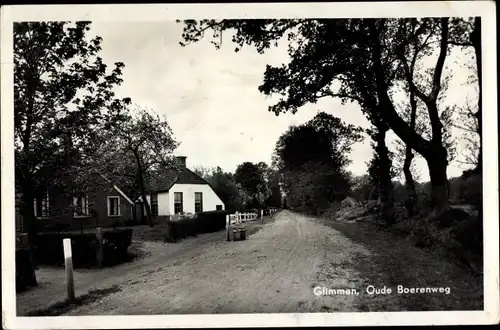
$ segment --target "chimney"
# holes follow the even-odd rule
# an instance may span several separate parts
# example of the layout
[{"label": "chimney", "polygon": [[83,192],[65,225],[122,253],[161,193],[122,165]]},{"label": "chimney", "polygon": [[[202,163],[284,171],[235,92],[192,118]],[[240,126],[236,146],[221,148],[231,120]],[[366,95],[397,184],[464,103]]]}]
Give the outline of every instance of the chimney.
[{"label": "chimney", "polygon": [[188,157],[182,156],[179,156],[175,157],[177,162],[180,167],[186,168],[186,158]]}]

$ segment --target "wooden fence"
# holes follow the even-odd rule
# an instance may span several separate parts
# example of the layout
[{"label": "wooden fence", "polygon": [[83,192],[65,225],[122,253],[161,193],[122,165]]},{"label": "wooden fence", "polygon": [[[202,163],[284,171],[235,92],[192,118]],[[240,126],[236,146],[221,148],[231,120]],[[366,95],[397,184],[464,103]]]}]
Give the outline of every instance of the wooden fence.
[{"label": "wooden fence", "polygon": [[237,212],[234,214],[230,214],[229,217],[229,224],[231,225],[235,224],[239,224],[251,221],[256,221],[258,218],[258,214],[254,212],[245,213],[241,213]]}]

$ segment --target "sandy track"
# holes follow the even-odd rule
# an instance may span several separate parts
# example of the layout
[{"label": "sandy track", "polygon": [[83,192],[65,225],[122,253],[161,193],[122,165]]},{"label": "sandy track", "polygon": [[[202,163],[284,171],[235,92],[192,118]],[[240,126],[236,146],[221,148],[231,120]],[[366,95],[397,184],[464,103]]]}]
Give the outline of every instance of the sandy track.
[{"label": "sandy track", "polygon": [[[267,225],[245,241],[227,242],[210,237],[210,243],[197,245],[195,239],[189,249],[172,254],[147,258],[140,265],[132,267],[119,280],[122,291],[108,296],[94,303],[72,310],[67,315],[191,314],[220,313],[254,313],[356,311],[355,296],[316,296],[312,289],[317,286],[332,288],[359,288],[361,281],[353,266],[357,255],[370,253],[362,246],[356,244],[335,230],[313,221],[306,216],[284,211],[276,215],[275,221]],[[224,234],[218,233],[222,238]]]}]

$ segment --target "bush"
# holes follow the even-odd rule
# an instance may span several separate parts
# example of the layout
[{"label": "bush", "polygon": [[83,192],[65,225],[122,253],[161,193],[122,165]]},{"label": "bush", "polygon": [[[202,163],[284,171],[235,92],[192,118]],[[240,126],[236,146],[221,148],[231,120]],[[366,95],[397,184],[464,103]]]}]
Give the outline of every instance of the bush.
[{"label": "bush", "polygon": [[133,229],[118,229],[118,230],[108,231],[103,233],[104,252],[103,261],[103,265],[113,265],[125,260],[129,246],[132,244]]},{"label": "bush", "polygon": [[[39,233],[37,237],[37,261],[42,264],[59,265],[64,263],[63,239],[67,238],[71,238],[73,267],[91,267],[97,265],[97,253],[99,245],[95,233],[62,232],[60,233]],[[115,264],[123,260],[127,253],[128,248],[132,242],[132,229],[118,229],[103,232],[103,265],[108,265]]]},{"label": "bush", "polygon": [[[415,246],[433,249],[442,249],[464,265],[472,269],[476,269],[482,266],[483,236],[482,235],[482,219],[456,210],[451,209],[448,213],[438,218],[429,216],[421,216],[405,219],[394,225],[391,229],[398,234],[409,235]],[[447,222],[445,227],[443,222]]]},{"label": "bush", "polygon": [[202,212],[195,215],[181,215],[178,220],[171,220],[167,221],[167,229],[164,234],[166,242],[176,242],[189,236],[195,236],[199,234],[215,232],[224,229],[226,225],[226,215],[230,213],[229,211],[222,210]]},{"label": "bush", "polygon": [[458,199],[461,204],[467,204],[475,206],[478,210],[482,208],[482,175],[478,174],[474,174],[462,180],[459,186],[459,194]]},{"label": "bush", "polygon": [[21,292],[25,290],[27,286],[32,286],[36,285],[35,268],[30,255],[30,249],[26,248],[27,249],[16,249],[16,263],[15,261],[16,268],[16,292]]},{"label": "bush", "polygon": [[201,212],[197,214],[197,225],[196,225],[198,233],[206,233],[215,232],[226,228],[226,215],[230,214],[230,212],[225,210],[217,210],[213,211]]}]

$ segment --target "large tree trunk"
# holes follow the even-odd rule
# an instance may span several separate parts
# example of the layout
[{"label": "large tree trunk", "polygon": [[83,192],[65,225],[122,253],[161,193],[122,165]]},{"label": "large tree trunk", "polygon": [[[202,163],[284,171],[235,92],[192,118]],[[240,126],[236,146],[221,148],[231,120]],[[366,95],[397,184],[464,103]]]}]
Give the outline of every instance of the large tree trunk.
[{"label": "large tree trunk", "polygon": [[[434,214],[441,214],[447,210],[448,206],[448,192],[446,171],[447,163],[447,155],[442,143],[441,131],[442,127],[437,110],[437,99],[441,86],[440,82],[445,59],[447,54],[448,26],[448,18],[442,18],[441,40],[440,45],[440,51],[433,76],[433,84],[431,94],[427,95],[415,88],[416,95],[426,103],[432,127],[432,131],[433,137],[431,142],[424,139],[418,134],[399,116],[389,95],[385,72],[382,63],[382,46],[380,42],[380,35],[382,28],[374,26],[376,33],[371,34],[374,48],[372,54],[376,84],[377,94],[380,104],[378,113],[381,117],[401,140],[408,146],[423,156],[429,165],[429,169],[433,191]],[[414,88],[413,78],[408,79]]]},{"label": "large tree trunk", "polygon": [[385,142],[385,138],[387,129],[382,128],[377,131],[376,138],[376,149],[379,159],[379,176],[380,180],[379,185],[379,195],[381,211],[381,215],[388,225],[392,225],[395,221],[394,215],[393,192],[392,181],[390,173],[391,169],[391,161],[389,157],[389,152]]},{"label": "large tree trunk", "polygon": [[[408,197],[405,207],[410,217],[415,214],[415,207],[417,199],[414,180],[411,171],[411,164],[413,160],[414,156],[412,149],[407,144],[405,152],[405,158],[403,166],[403,171],[405,178],[405,187],[407,191]],[[414,130],[416,126],[417,106],[417,102],[414,89],[411,85],[409,86],[410,92],[410,104],[411,108],[410,119],[410,128]],[[413,75],[413,62],[411,71]]]},{"label": "large tree trunk", "polygon": [[144,180],[144,175],[142,166],[139,155],[135,152],[134,151],[135,160],[136,158],[137,168],[137,180],[138,186],[143,204],[144,209],[145,207],[146,215],[146,219],[149,226],[151,227],[155,226],[152,220],[150,205],[146,197],[146,194]]},{"label": "large tree trunk", "polygon": [[411,171],[411,163],[413,158],[413,154],[410,147],[406,147],[406,152],[405,159],[403,167],[403,171],[405,178],[405,186],[408,196],[408,198],[406,202],[405,207],[410,217],[415,215],[415,207],[417,199],[414,180]]},{"label": "large tree trunk", "polygon": [[429,170],[432,192],[432,204],[434,216],[437,217],[445,213],[449,207],[449,189],[447,175],[447,152],[445,148],[441,146],[437,146],[432,156],[426,158]]}]

